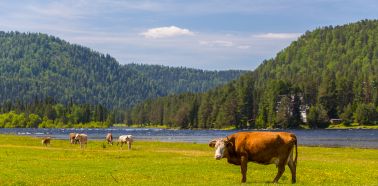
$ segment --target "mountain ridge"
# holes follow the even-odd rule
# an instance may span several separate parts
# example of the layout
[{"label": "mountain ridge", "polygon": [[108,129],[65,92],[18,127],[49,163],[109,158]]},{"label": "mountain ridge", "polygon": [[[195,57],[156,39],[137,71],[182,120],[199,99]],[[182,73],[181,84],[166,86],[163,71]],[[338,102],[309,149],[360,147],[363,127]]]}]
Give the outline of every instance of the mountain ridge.
[{"label": "mountain ridge", "polygon": [[[112,57],[108,54],[102,54],[87,47],[69,43],[56,37],[40,33],[0,32],[0,103],[19,101],[28,103],[36,98],[41,99],[50,98],[62,103],[67,103],[71,101],[78,103],[100,104],[110,108],[127,108],[146,99],[184,92],[200,92],[221,85],[245,72],[240,70],[226,71],[206,71],[188,68],[140,65],[136,64],[129,64],[121,65]],[[163,77],[164,81],[158,79]],[[166,78],[171,76],[176,78]]]}]

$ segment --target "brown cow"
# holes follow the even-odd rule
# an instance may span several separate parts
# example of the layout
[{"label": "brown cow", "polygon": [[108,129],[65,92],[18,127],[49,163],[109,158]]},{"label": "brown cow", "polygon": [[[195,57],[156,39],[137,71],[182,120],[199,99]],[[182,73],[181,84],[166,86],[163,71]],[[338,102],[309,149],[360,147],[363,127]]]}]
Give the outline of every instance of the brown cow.
[{"label": "brown cow", "polygon": [[108,133],[105,139],[106,139],[107,143],[113,145],[113,140],[112,133]]},{"label": "brown cow", "polygon": [[[295,135],[287,132],[240,132],[228,136],[223,139],[215,139],[209,143],[209,147],[216,147],[215,155],[215,159],[219,160],[222,158],[227,158],[228,163],[241,166],[242,182],[246,182],[247,163],[251,161],[257,163],[266,165],[269,164],[277,164],[278,172],[273,181],[276,184],[284,172],[286,163],[289,167],[292,175],[292,183],[296,183],[296,168],[298,152],[297,151],[297,139]],[[294,145],[296,153],[294,161],[293,159],[293,151]]]},{"label": "brown cow", "polygon": [[51,139],[50,137],[45,137],[47,138],[42,138],[42,145],[46,145],[44,146],[50,145]]},{"label": "brown cow", "polygon": [[71,144],[77,144],[78,142],[79,141],[75,139],[75,138],[77,134],[78,133],[70,133],[69,135],[69,139]]}]

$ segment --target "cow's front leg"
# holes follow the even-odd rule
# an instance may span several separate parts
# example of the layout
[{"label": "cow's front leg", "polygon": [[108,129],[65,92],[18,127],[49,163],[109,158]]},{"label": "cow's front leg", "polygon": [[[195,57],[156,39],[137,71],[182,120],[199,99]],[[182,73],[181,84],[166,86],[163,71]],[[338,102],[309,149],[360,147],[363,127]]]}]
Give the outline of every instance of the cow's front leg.
[{"label": "cow's front leg", "polygon": [[276,176],[273,181],[273,183],[277,183],[280,178],[284,172],[285,170],[285,162],[280,161],[280,162],[278,166],[278,172]]},{"label": "cow's front leg", "polygon": [[244,183],[246,182],[246,178],[247,168],[248,158],[245,156],[241,156],[241,170],[242,178],[241,182]]}]

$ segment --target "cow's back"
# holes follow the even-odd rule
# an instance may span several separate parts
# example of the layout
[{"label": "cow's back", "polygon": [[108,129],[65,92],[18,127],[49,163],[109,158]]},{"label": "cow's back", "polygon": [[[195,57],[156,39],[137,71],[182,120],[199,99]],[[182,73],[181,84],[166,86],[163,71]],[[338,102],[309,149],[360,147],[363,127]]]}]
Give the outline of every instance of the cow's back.
[{"label": "cow's back", "polygon": [[292,139],[296,137],[293,134],[285,132],[240,132],[229,136],[235,139],[235,150],[239,155],[244,154],[248,156],[249,161],[251,161],[263,164],[267,164],[274,163],[275,159],[280,157],[288,155],[292,149],[294,143]]},{"label": "cow's back", "polygon": [[78,134],[79,138],[79,142],[85,144],[86,144],[88,140],[88,136],[85,134]]},{"label": "cow's back", "polygon": [[106,137],[106,140],[111,141],[113,140],[113,137],[111,133],[108,133]]}]

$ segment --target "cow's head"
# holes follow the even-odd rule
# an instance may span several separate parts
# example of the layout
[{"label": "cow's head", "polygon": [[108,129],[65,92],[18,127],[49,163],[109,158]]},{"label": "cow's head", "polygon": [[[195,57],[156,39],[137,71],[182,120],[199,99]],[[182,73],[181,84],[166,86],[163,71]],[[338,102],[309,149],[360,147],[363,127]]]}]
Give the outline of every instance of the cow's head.
[{"label": "cow's head", "polygon": [[82,137],[81,136],[80,134],[76,134],[74,139],[77,140],[78,140]]},{"label": "cow's head", "polygon": [[219,160],[225,156],[228,152],[228,147],[229,149],[232,145],[232,142],[227,138],[225,139],[221,138],[215,139],[209,142],[209,146],[216,149],[215,152],[215,156],[214,156],[216,160]]}]

